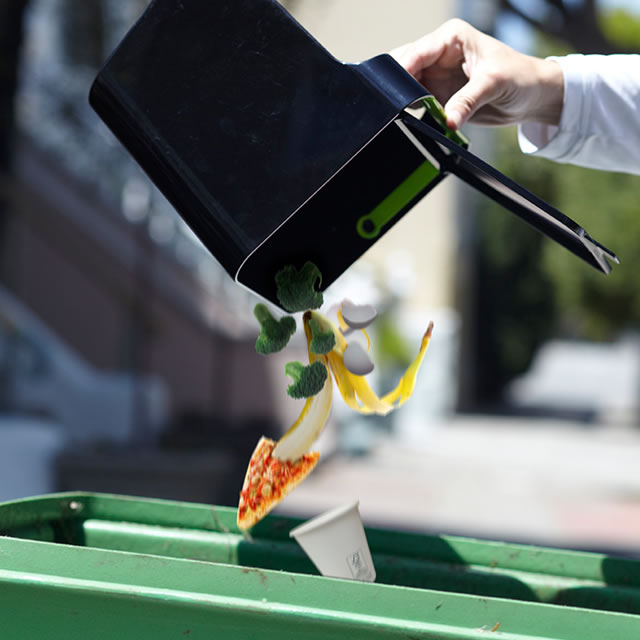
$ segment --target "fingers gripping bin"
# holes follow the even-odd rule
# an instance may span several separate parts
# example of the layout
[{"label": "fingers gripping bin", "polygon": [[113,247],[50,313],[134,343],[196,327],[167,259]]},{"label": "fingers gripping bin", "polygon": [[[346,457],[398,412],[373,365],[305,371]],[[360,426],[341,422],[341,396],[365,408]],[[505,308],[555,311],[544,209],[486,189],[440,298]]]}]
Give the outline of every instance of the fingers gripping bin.
[{"label": "fingers gripping bin", "polygon": [[[605,273],[615,256],[594,241],[578,225],[471,154],[464,138],[446,129],[436,100],[387,54],[355,65],[336,60],[274,0],[154,0],[96,77],[89,101],[209,250],[237,282],[275,303],[274,274],[281,266],[312,260],[321,269],[325,288],[446,176],[454,173]],[[422,120],[410,115],[405,108],[413,103],[426,106]]]},{"label": "fingers gripping bin", "polygon": [[289,534],[301,521],[271,515],[255,527],[249,540],[235,526],[235,508],[80,493],[53,495],[0,504],[0,637],[4,640],[193,640],[326,640],[332,638],[363,640],[488,640],[637,640],[640,636],[640,562],[589,553],[564,551],[447,536],[429,536],[369,528],[365,531],[377,572],[376,583],[322,577]]}]

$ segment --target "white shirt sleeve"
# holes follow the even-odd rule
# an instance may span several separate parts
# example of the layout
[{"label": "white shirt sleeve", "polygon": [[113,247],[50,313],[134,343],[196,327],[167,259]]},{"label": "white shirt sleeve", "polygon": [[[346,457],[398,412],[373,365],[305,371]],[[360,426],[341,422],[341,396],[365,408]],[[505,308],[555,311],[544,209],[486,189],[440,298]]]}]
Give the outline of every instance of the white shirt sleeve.
[{"label": "white shirt sleeve", "polygon": [[522,151],[563,163],[569,163],[591,168],[636,174],[640,174],[640,55],[633,54],[595,55],[574,54],[564,57],[552,57],[562,68],[564,76],[564,103],[560,122],[557,127],[536,123],[523,123],[518,128],[518,140]]}]

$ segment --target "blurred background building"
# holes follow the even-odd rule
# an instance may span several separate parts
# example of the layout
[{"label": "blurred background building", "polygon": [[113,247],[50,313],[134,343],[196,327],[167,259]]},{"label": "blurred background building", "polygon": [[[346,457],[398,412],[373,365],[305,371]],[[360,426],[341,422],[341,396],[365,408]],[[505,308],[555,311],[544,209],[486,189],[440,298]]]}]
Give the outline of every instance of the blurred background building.
[{"label": "blurred background building", "polygon": [[[0,492],[0,500],[56,490],[83,489],[235,504],[247,460],[260,434],[282,434],[301,407],[286,397],[282,364],[303,351],[300,335],[282,357],[262,358],[254,352],[253,296],[236,287],[90,109],[87,90],[103,62],[148,4],[147,0],[0,0]],[[360,499],[364,518],[380,524],[581,546],[640,548],[638,400],[640,396],[640,321],[638,177],[554,165],[519,154],[513,128],[497,131],[468,126],[473,151],[571,217],[622,258],[622,265],[605,278],[451,177],[427,197],[326,293],[328,304],[345,296],[374,305],[382,312],[373,336],[376,387],[390,386],[412,355],[426,323],[435,319],[436,329],[414,399],[386,420],[354,416],[337,402],[322,445],[326,462],[283,505],[282,510],[310,515],[334,504],[340,487]],[[282,0],[282,4],[337,58],[357,62],[419,37],[455,15],[523,50],[535,54],[634,52],[640,43],[640,3],[607,1],[425,0]]]}]

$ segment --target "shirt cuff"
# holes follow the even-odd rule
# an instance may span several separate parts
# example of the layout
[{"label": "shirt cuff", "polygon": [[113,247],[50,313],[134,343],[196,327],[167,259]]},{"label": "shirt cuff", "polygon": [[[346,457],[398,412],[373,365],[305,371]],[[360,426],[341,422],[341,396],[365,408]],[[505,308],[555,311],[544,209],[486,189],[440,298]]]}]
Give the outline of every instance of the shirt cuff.
[{"label": "shirt cuff", "polygon": [[532,122],[526,122],[518,125],[518,142],[523,154],[535,155],[558,161],[562,161],[568,156],[578,140],[580,128],[585,108],[583,101],[584,92],[583,61],[584,56],[580,54],[573,54],[565,57],[551,57],[547,59],[553,60],[561,66],[563,72],[564,86],[564,94],[561,118],[558,126],[549,125]]}]

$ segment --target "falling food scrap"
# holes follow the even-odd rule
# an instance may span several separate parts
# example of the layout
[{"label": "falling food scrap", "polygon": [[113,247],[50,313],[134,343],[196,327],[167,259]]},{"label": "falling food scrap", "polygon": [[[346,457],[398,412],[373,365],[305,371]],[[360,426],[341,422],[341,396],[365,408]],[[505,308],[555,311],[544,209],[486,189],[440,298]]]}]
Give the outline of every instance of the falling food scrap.
[{"label": "falling food scrap", "polygon": [[353,329],[363,329],[373,322],[377,316],[377,311],[370,305],[357,305],[345,300],[342,306],[342,316],[346,324]]},{"label": "falling food scrap", "polygon": [[344,365],[347,370],[352,374],[361,376],[366,375],[372,372],[374,368],[374,365],[363,347],[357,342],[348,343],[343,355]]}]

